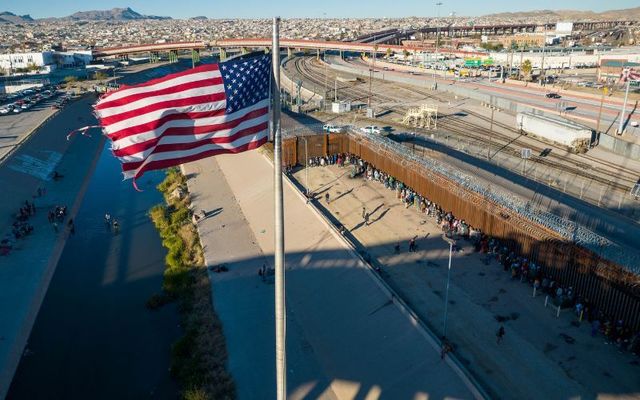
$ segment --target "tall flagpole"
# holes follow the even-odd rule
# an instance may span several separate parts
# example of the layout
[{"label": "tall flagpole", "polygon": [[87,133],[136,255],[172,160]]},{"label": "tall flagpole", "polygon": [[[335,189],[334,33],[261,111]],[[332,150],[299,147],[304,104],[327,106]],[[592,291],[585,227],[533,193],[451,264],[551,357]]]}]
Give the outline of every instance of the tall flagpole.
[{"label": "tall flagpole", "polygon": [[284,215],[283,202],[281,136],[280,115],[280,72],[279,17],[274,17],[273,26],[272,60],[274,75],[272,91],[273,99],[272,120],[274,152],[274,175],[275,213],[275,302],[276,338],[276,362],[277,400],[286,400],[286,321],[285,288],[284,247]]}]

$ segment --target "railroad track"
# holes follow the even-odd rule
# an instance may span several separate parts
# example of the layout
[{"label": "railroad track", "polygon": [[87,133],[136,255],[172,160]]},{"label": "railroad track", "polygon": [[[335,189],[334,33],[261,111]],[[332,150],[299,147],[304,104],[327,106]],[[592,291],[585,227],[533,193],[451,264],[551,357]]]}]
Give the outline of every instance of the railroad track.
[{"label": "railroad track", "polygon": [[[520,131],[514,127],[495,120],[493,121],[494,129],[492,134],[490,129],[455,117],[445,120],[448,125],[457,125],[458,129],[454,128],[455,132],[465,137],[486,141],[488,135],[492,135],[495,143],[500,146],[508,145],[515,154],[519,154],[520,149],[526,147],[539,154],[535,158],[536,162],[556,168],[560,168],[584,178],[591,179],[600,183],[609,185],[617,190],[629,191],[637,183],[640,176],[637,172],[614,163],[585,154],[572,156],[587,159],[589,163],[567,157],[567,151],[566,147],[548,143],[531,136],[522,135]],[[460,111],[491,124],[490,118],[477,112],[466,109]],[[436,100],[443,101],[440,97],[416,89],[416,92]],[[512,133],[512,136],[501,133],[496,128],[501,128]],[[596,169],[598,173],[591,173],[587,171]],[[555,153],[546,151],[548,149],[557,150]],[[473,131],[483,134],[481,135],[474,135]],[[549,153],[545,156],[540,156],[543,152]],[[514,139],[513,134],[519,135]],[[525,143],[523,136],[527,138]]]},{"label": "railroad track", "polygon": [[[638,182],[639,174],[632,170],[608,161],[599,159],[587,154],[579,155],[568,154],[566,147],[548,143],[531,136],[524,136],[515,127],[493,120],[493,132],[488,128],[471,122],[465,121],[453,115],[445,115],[441,123],[447,125],[440,131],[453,133],[461,137],[486,143],[488,135],[492,135],[492,148],[503,152],[507,151],[518,157],[522,148],[530,148],[535,155],[532,160],[540,164],[563,171],[569,174],[597,182],[619,191],[629,192],[633,185]],[[324,84],[324,69],[307,62],[307,56],[293,59],[298,74],[304,79],[316,84]],[[385,94],[380,93],[380,84],[376,84],[372,94],[372,100],[396,103],[395,107],[397,112],[405,111],[410,107],[405,105],[408,101],[408,97],[401,94],[392,97],[386,93],[393,92],[389,87],[385,88]],[[409,85],[393,84],[393,88],[402,90],[418,96],[415,100],[433,99],[439,102],[447,101],[442,97]],[[367,99],[368,95],[362,96],[362,92],[369,90],[355,85],[351,87],[343,87],[339,89],[341,93],[354,101]],[[490,118],[472,110],[462,109],[461,111],[489,124]],[[335,79],[336,73],[328,77],[328,81]],[[587,162],[582,161],[573,157],[585,158]],[[500,132],[501,128],[511,134]]]}]

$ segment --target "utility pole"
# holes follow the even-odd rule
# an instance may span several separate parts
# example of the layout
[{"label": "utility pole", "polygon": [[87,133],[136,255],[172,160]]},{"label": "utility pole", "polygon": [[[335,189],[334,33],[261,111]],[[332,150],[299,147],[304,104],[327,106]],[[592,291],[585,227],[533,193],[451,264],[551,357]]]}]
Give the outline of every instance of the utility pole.
[{"label": "utility pole", "polygon": [[337,75],[336,78],[334,82],[334,102],[336,102],[338,101],[337,92],[338,88],[337,90]]},{"label": "utility pole", "polygon": [[324,105],[324,110],[326,111],[327,96],[328,90],[328,78],[327,65],[326,56],[326,52],[325,50],[323,54],[324,68],[324,93],[323,97]]},{"label": "utility pole", "polygon": [[372,83],[373,70],[371,67],[369,70],[370,74],[369,85],[368,106],[369,109],[371,106],[372,85]]},{"label": "utility pole", "polygon": [[436,58],[436,63],[437,61],[437,57],[439,46],[439,36],[440,32],[439,19],[439,7],[444,3],[440,2],[438,2],[434,5],[436,5],[436,44],[435,48]]},{"label": "utility pole", "polygon": [[544,87],[545,81],[545,76],[544,61],[545,57],[546,41],[546,25],[544,26],[543,39],[542,55],[541,64],[541,76],[542,80],[541,83]]},{"label": "utility pole", "polygon": [[491,153],[492,141],[493,131],[494,115],[495,111],[499,111],[501,110],[497,107],[491,104],[484,104],[485,106],[491,110],[490,129],[489,143],[487,153],[487,160],[491,160]]},{"label": "utility pole", "polygon": [[597,135],[600,131],[601,118],[603,107],[604,98],[608,92],[608,89],[605,85],[602,90],[601,100],[597,122],[596,131]]},{"label": "utility pole", "polygon": [[623,77],[626,81],[626,85],[625,96],[621,111],[618,132],[618,136],[623,134],[625,118],[626,104],[628,99],[628,95],[630,86],[630,82],[631,80],[629,76],[630,72],[630,68],[626,68],[623,72]]}]

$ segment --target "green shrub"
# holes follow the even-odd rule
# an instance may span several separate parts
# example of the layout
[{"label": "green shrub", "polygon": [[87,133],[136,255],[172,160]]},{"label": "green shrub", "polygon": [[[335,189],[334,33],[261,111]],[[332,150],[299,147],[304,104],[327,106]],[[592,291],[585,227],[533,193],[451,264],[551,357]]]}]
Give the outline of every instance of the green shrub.
[{"label": "green shrub", "polygon": [[182,187],[187,194],[186,179],[177,167],[167,170],[166,178],[157,187],[163,194],[167,204],[154,206],[148,213],[156,227],[167,251],[165,259],[166,266],[163,276],[163,293],[152,296],[146,303],[147,308],[155,309],[173,300],[179,300],[178,309],[182,318],[182,326],[185,331],[182,337],[173,344],[171,351],[171,373],[180,383],[183,388],[188,388],[183,393],[183,398],[189,400],[220,399],[235,399],[235,386],[226,368],[226,347],[221,324],[214,311],[211,301],[210,284],[198,235],[196,228],[188,222],[191,215],[189,208],[190,200],[188,194],[180,199],[171,198],[170,194],[178,187]]}]

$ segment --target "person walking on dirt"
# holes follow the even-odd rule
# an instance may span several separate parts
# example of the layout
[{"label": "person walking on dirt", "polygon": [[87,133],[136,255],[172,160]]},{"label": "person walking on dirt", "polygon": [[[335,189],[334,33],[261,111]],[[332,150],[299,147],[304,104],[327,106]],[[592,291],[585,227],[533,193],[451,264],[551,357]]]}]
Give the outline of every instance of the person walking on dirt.
[{"label": "person walking on dirt", "polygon": [[362,216],[363,220],[365,219],[366,211],[366,207],[363,206],[362,209]]},{"label": "person walking on dirt", "polygon": [[326,193],[325,194],[325,200],[328,205],[330,202],[330,196],[328,192]]}]

